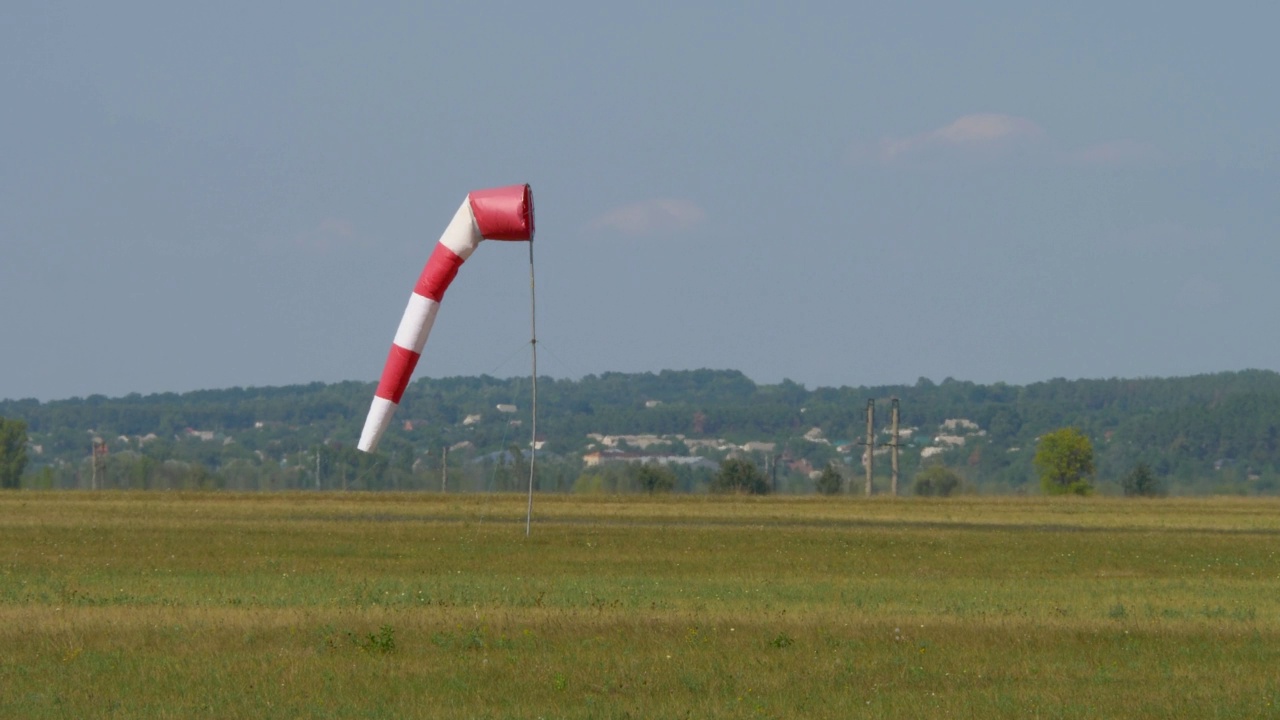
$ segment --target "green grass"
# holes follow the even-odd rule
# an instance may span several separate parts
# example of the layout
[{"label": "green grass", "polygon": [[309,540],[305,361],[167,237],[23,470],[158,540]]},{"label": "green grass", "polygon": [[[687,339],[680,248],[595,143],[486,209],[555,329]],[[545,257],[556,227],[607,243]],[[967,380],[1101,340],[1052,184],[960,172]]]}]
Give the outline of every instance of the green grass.
[{"label": "green grass", "polygon": [[537,497],[532,537],[524,537],[524,498],[515,495],[60,493],[0,493],[0,717],[257,718],[1046,717],[1280,717],[1280,502],[1256,499],[871,499],[663,497]]}]

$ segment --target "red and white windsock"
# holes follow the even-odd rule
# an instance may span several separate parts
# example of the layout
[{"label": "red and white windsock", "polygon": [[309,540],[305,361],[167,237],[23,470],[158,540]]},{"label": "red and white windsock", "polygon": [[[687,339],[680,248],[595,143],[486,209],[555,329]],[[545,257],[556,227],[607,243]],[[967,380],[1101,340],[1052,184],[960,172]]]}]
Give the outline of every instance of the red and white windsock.
[{"label": "red and white windsock", "polygon": [[467,197],[442,235],[419,277],[399,325],[358,444],[360,450],[371,453],[375,450],[399,403],[423,350],[445,292],[463,264],[483,240],[531,241],[534,233],[534,217],[531,187],[527,184],[473,191]]}]

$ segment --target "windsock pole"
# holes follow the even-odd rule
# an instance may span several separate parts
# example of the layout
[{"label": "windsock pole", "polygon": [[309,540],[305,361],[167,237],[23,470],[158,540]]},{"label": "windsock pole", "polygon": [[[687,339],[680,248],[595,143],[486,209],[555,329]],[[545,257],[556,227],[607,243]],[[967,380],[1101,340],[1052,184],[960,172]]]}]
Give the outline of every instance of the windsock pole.
[{"label": "windsock pole", "polygon": [[537,430],[537,347],[536,324],[536,299],[533,254],[533,242],[529,243],[531,305],[530,303],[531,333],[532,379],[530,471],[528,494],[528,502],[526,522],[526,537],[530,536],[537,449],[538,451]]}]

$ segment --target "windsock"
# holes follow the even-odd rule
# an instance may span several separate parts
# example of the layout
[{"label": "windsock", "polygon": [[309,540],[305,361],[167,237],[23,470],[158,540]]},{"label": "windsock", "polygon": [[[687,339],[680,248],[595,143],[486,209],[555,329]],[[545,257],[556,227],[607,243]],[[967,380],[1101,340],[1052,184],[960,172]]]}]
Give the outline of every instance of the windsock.
[{"label": "windsock", "polygon": [[420,275],[400,322],[357,447],[367,453],[375,450],[399,403],[423,350],[444,295],[462,265],[483,240],[532,241],[534,230],[534,217],[531,187],[527,184],[472,191],[468,195],[443,233]]}]

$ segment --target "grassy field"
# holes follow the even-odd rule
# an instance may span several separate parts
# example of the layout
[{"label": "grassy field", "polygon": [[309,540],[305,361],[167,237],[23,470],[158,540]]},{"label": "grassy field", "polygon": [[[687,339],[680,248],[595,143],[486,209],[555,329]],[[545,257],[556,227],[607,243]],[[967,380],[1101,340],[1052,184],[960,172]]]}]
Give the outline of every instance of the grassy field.
[{"label": "grassy field", "polygon": [[525,497],[492,495],[71,493],[0,493],[0,717],[9,718],[719,718],[957,717],[961,718],[1280,717],[1280,502],[1259,499],[877,499],[539,496],[531,538],[524,535]]}]

